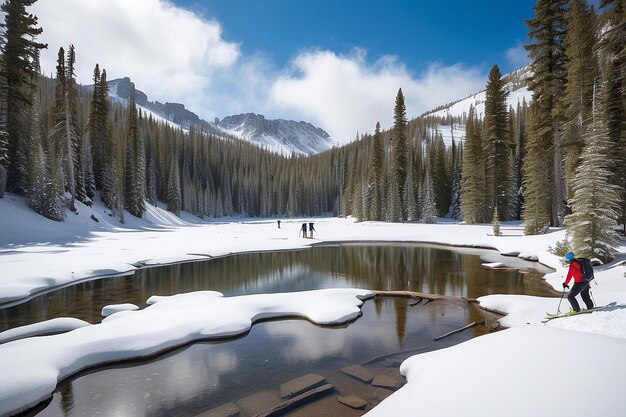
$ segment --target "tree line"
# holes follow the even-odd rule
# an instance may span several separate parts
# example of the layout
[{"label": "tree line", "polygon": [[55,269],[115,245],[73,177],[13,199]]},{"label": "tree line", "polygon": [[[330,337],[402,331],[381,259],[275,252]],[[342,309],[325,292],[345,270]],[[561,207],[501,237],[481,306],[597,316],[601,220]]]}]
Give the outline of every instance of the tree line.
[{"label": "tree line", "polygon": [[[503,77],[497,65],[492,66],[487,82],[484,115],[472,108],[460,117],[425,115],[408,121],[402,89],[398,90],[393,108],[393,128],[383,132],[377,123],[373,134],[360,135],[350,144],[309,157],[273,153],[232,137],[219,137],[196,126],[185,132],[138,110],[132,93],[129,102],[110,101],[106,70],[95,64],[92,86],[79,86],[74,71],[78,53],[72,45],[59,49],[55,78],[41,76],[38,60],[40,50],[48,46],[35,41],[43,30],[26,10],[36,0],[7,0],[0,7],[5,16],[0,46],[0,197],[7,190],[27,197],[33,210],[51,219],[62,221],[68,210],[77,211],[76,200],[89,206],[98,197],[109,208],[109,214],[123,221],[125,213],[139,217],[160,200],[174,214],[186,211],[199,216],[283,216],[352,215],[358,220],[435,222],[438,217],[450,217],[470,223],[524,219],[525,234],[543,233],[551,226],[566,226],[569,240],[563,243],[581,256],[610,258],[619,240],[617,226],[626,218],[626,156],[624,39],[626,31],[623,4],[615,0],[602,0],[599,13],[583,0],[557,1],[537,0],[534,17],[526,21],[529,31],[530,77],[526,80]],[[507,105],[508,90],[525,82],[533,94],[531,103],[520,102],[514,108]],[[457,125],[465,126],[465,138],[454,138],[447,146],[439,130]]]}]

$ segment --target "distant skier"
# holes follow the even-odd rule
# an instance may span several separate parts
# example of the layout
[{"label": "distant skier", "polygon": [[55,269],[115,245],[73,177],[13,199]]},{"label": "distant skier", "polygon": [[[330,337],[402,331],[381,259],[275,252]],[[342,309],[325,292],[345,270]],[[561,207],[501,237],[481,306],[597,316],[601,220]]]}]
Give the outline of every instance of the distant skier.
[{"label": "distant skier", "polygon": [[310,222],[309,225],[309,237],[312,238],[313,238],[313,232],[315,231],[314,227],[314,223],[312,222]]},{"label": "distant skier", "polygon": [[572,307],[573,311],[578,312],[581,310],[578,302],[575,297],[580,294],[588,310],[594,307],[593,302],[590,297],[590,283],[584,280],[584,268],[582,264],[575,256],[573,252],[569,252],[565,255],[565,259],[569,262],[569,268],[565,282],[563,282],[563,289],[569,288],[569,283],[572,278],[574,279],[574,283],[567,297]]},{"label": "distant skier", "polygon": [[278,229],[282,228],[281,227],[281,220],[277,220]]},{"label": "distant skier", "polygon": [[307,238],[307,224],[305,223],[303,223],[301,229],[302,236],[303,238]]}]

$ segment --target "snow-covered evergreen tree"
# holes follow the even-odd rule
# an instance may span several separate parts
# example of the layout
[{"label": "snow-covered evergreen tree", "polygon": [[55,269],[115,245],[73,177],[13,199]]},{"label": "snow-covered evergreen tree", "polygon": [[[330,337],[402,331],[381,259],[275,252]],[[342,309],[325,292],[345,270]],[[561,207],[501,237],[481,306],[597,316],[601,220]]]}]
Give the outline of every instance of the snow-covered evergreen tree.
[{"label": "snow-covered evergreen tree", "polygon": [[456,145],[453,138],[452,145],[453,158],[452,189],[452,193],[450,206],[447,215],[450,218],[457,220],[461,220],[462,218],[461,208],[462,192],[461,182],[462,178],[461,174],[463,157],[462,156],[462,148],[458,145]]},{"label": "snow-covered evergreen tree", "polygon": [[469,224],[480,223],[484,222],[485,191],[484,163],[482,142],[479,122],[476,116],[474,107],[470,106],[469,114],[466,126],[466,137],[464,145],[462,169],[462,189],[461,210],[464,221]]},{"label": "snow-covered evergreen tree", "polygon": [[545,173],[549,172],[552,160],[545,158],[545,147],[537,130],[541,127],[534,120],[543,116],[540,114],[535,101],[532,101],[529,110],[529,120],[530,128],[528,132],[528,138],[523,165],[523,196],[524,200],[522,216],[524,221],[524,234],[531,235],[544,233],[548,228],[550,224],[550,183],[548,175]]},{"label": "snow-covered evergreen tree", "polygon": [[380,128],[380,123],[377,122],[373,140],[372,149],[370,153],[370,159],[368,167],[368,173],[366,199],[368,203],[368,209],[365,215],[367,220],[382,221],[382,192],[383,188],[382,183],[382,174],[384,153]]},{"label": "snow-covered evergreen tree", "polygon": [[4,196],[6,188],[7,178],[7,170],[9,162],[8,155],[8,132],[2,127],[0,127],[0,199]]},{"label": "snow-covered evergreen tree", "polygon": [[406,220],[406,214],[404,188],[407,174],[406,167],[407,157],[406,128],[407,124],[406,113],[406,109],[403,92],[400,88],[395,98],[394,115],[394,123],[392,131],[392,137],[393,143],[389,177],[388,180],[388,220],[393,222]]},{"label": "snow-covered evergreen tree", "polygon": [[611,174],[611,162],[610,153],[614,151],[609,138],[601,100],[595,100],[590,129],[584,133],[585,146],[581,155],[581,163],[576,169],[572,185],[573,197],[570,201],[572,213],[566,217],[565,222],[574,253],[580,257],[597,257],[603,260],[610,260],[619,244],[620,238],[617,231],[620,206],[620,188],[610,182]]},{"label": "snow-covered evergreen tree", "polygon": [[596,17],[592,7],[584,0],[571,0],[568,5],[568,30],[565,40],[566,68],[567,85],[562,98],[565,113],[563,143],[565,166],[566,191],[568,199],[572,197],[571,183],[584,145],[583,134],[585,128],[584,124],[589,122],[591,118],[593,87],[594,81],[598,75],[598,67],[594,52],[596,28]]},{"label": "snow-covered evergreen tree", "polygon": [[[533,149],[525,155],[533,159],[533,169],[524,169],[524,202],[546,200],[549,225],[560,226],[565,212],[564,198],[565,198],[562,173],[561,125],[563,117],[563,110],[560,99],[566,86],[564,40],[567,31],[566,10],[567,0],[537,0],[534,7],[535,16],[525,21],[529,28],[528,36],[532,43],[524,45],[528,51],[531,62],[532,75],[528,78],[528,89],[533,92],[533,103],[535,117],[530,119]],[[525,210],[526,226],[535,225],[526,231],[535,230],[535,234],[545,231],[543,215],[545,210],[537,206],[537,210]]]},{"label": "snow-covered evergreen tree", "polygon": [[181,193],[180,176],[177,158],[172,158],[170,169],[169,179],[168,183],[167,204],[167,210],[179,216],[181,209]]},{"label": "snow-covered evergreen tree", "polygon": [[7,132],[6,139],[4,162],[0,171],[0,198],[4,192],[5,177],[8,191],[24,194],[28,191],[28,157],[30,153],[30,133],[29,129],[31,121],[27,117],[31,112],[33,106],[32,93],[38,73],[36,58],[40,49],[45,49],[47,45],[36,42],[36,37],[42,33],[43,29],[37,27],[37,17],[27,10],[37,0],[4,0],[0,6],[4,21],[0,23],[0,99],[0,118],[1,130]]},{"label": "snow-covered evergreen tree", "polygon": [[492,228],[494,236],[499,236],[501,235],[501,231],[500,226],[501,226],[500,222],[500,218],[498,210],[498,209],[497,205],[494,209],[494,212],[492,220]]},{"label": "snow-covered evergreen tree", "polygon": [[485,159],[486,201],[486,216],[492,216],[495,205],[500,208],[500,219],[511,219],[513,212],[513,188],[512,184],[513,178],[513,164],[512,160],[514,146],[510,139],[508,128],[508,110],[506,102],[507,94],[499,67],[495,64],[490,72],[486,88],[485,114],[484,125],[484,139],[483,148]]},{"label": "snow-covered evergreen tree", "polygon": [[433,188],[433,183],[431,175],[429,169],[426,169],[424,180],[420,188],[421,196],[420,200],[421,204],[421,212],[422,216],[421,219],[426,223],[432,224],[437,222],[436,218],[437,214],[437,208],[435,198],[435,194]]},{"label": "snow-covered evergreen tree", "polygon": [[139,123],[135,101],[135,93],[133,89],[131,93],[131,99],[128,110],[129,114],[126,144],[126,152],[124,176],[124,207],[134,216],[141,218],[145,210],[145,150],[142,136],[139,131]]}]

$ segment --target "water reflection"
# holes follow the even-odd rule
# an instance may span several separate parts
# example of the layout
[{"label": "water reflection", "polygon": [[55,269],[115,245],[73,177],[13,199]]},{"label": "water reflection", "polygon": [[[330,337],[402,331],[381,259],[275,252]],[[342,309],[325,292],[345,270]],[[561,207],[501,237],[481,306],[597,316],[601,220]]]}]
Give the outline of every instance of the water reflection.
[{"label": "water reflection", "polygon": [[502,261],[528,267],[529,263],[502,257],[491,251],[477,250],[452,250],[440,247],[405,245],[343,245],[334,247],[319,247],[298,251],[244,254],[206,261],[139,270],[135,275],[95,280],[57,290],[37,297],[23,304],[0,310],[0,331],[56,317],[68,316],[75,317],[94,323],[100,322],[102,306],[117,303],[132,303],[145,308],[147,298],[153,295],[167,295],[207,289],[220,291],[228,295],[286,292],[335,287],[352,287],[388,290],[409,290],[475,298],[483,295],[496,293],[509,294],[546,295],[547,288],[539,277],[548,270],[537,265],[538,270],[525,274],[514,271],[485,270],[481,265],[481,257],[490,262]]},{"label": "water reflection", "polygon": [[[92,369],[61,382],[49,403],[30,411],[26,415],[54,416],[118,415],[123,416],[192,416],[263,390],[278,392],[280,384],[310,372],[322,375],[343,395],[357,392],[363,398],[373,395],[373,387],[355,382],[338,371],[341,367],[365,362],[385,354],[419,348],[425,351],[449,346],[485,332],[485,327],[477,327],[435,343],[434,338],[473,321],[483,320],[481,312],[475,306],[448,302],[429,302],[398,298],[377,298],[364,304],[362,317],[350,324],[332,327],[320,327],[303,320],[282,320],[259,323],[245,336],[235,340],[196,343],[154,358]],[[333,287],[355,287],[391,290],[408,290],[471,297],[494,293],[511,293],[545,295],[549,293],[538,270],[523,275],[518,272],[485,270],[480,263],[504,260],[497,255],[487,251],[453,251],[445,248],[383,245],[345,245],[334,247],[318,247],[302,251],[238,255],[209,261],[140,270],[135,276],[97,280],[66,288],[36,298],[22,305],[0,310],[0,326],[6,328],[60,316],[74,316],[94,323],[100,321],[100,309],[107,304],[130,302],[144,307],[146,299],[153,294],[166,295],[206,289],[222,291],[227,295],[284,292]],[[377,372],[391,372],[377,363]],[[527,263],[506,259],[527,267]],[[409,357],[408,352],[396,357]]]}]

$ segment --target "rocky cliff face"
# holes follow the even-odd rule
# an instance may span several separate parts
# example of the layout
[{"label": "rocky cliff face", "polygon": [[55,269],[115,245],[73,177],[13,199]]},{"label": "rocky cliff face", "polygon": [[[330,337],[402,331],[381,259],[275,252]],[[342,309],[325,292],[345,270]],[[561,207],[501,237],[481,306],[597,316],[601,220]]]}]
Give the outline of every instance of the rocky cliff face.
[{"label": "rocky cliff face", "polygon": [[136,89],[134,83],[127,77],[119,79],[116,79],[108,82],[110,95],[122,101],[128,102],[132,89],[135,88],[135,99],[137,104],[172,122],[173,123],[179,125],[185,129],[189,129],[191,126],[202,127],[207,131],[210,129],[209,123],[200,118],[199,116],[185,108],[185,105],[180,103],[161,103],[157,101],[153,102],[149,101],[147,95],[143,92]]},{"label": "rocky cliff face", "polygon": [[231,134],[269,149],[288,154],[292,153],[310,155],[324,151],[333,147],[333,142],[326,131],[307,122],[278,119],[267,119],[262,115],[251,113],[229,116],[221,120],[216,120],[215,126],[227,133]]},{"label": "rocky cliff face", "polygon": [[165,102],[150,101],[145,93],[136,89],[134,84],[129,77],[109,81],[109,93],[111,98],[127,104],[130,99],[131,91],[135,88],[135,99],[137,104],[172,123],[185,129],[194,128],[219,135],[232,135],[272,151],[290,154],[310,155],[324,151],[332,147],[333,143],[327,132],[305,121],[277,120],[270,120],[261,115],[249,113],[226,117],[222,120],[216,119],[214,123],[209,123],[194,113],[185,108],[185,104]]}]

